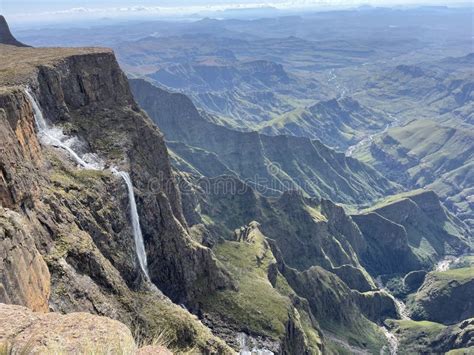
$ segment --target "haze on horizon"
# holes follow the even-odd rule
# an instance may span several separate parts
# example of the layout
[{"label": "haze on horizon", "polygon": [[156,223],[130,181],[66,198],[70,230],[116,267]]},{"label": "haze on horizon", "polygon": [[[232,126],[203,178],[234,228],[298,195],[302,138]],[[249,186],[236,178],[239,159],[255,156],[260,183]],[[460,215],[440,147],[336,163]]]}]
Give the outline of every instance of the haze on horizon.
[{"label": "haze on horizon", "polygon": [[22,25],[42,23],[46,24],[53,23],[91,21],[95,19],[143,19],[164,18],[168,19],[214,17],[235,16],[239,9],[242,16],[264,16],[266,11],[273,14],[278,11],[282,13],[300,12],[307,10],[328,10],[346,8],[350,8],[367,5],[372,6],[418,6],[423,5],[450,6],[469,5],[464,1],[428,0],[273,0],[269,1],[261,0],[222,0],[216,1],[194,0],[162,0],[158,1],[146,0],[129,1],[123,0],[103,0],[99,1],[87,0],[49,0],[45,1],[25,0],[16,1],[10,0],[2,0],[0,4],[0,13],[8,18],[9,22],[17,26]]}]

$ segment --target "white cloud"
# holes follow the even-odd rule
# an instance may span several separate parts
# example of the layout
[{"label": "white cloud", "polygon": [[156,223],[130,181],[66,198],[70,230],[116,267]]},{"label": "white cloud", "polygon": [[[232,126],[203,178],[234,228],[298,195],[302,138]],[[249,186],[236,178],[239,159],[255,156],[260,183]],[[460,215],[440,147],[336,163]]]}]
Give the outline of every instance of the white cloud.
[{"label": "white cloud", "polygon": [[14,16],[14,20],[21,21],[27,21],[32,18],[36,21],[56,19],[77,18],[83,19],[101,17],[132,17],[161,16],[165,17],[184,16],[194,14],[199,14],[208,15],[226,10],[239,9],[248,9],[272,7],[283,10],[318,9],[355,6],[363,4],[378,5],[392,5],[401,4],[403,5],[428,2],[448,5],[447,1],[437,0],[328,0],[274,0],[274,1],[223,3],[208,3],[203,5],[161,6],[145,6],[141,5],[131,6],[97,7],[75,7],[67,9],[17,14]]}]

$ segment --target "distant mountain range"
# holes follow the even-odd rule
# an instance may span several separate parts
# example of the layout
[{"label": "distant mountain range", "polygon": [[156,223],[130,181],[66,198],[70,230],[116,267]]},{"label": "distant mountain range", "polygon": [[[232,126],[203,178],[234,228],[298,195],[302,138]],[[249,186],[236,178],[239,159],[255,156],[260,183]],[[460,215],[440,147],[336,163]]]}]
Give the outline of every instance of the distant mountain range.
[{"label": "distant mountain range", "polygon": [[[318,355],[323,354],[471,353],[474,337],[474,261],[472,251],[473,204],[472,69],[472,12],[449,7],[400,9],[370,8],[243,21],[206,19],[194,22],[132,22],[82,29],[20,30],[22,42],[55,47],[27,48],[13,38],[4,19],[0,18],[0,171],[0,352],[83,353],[188,353],[221,354],[249,353]],[[88,44],[87,48],[65,48],[58,45]],[[106,44],[115,50],[89,46]]]},{"label": "distant mountain range", "polygon": [[[338,202],[359,204],[367,203],[386,194],[397,191],[397,187],[384,178],[374,170],[325,146],[318,141],[303,137],[283,136],[269,136],[255,132],[241,132],[207,121],[198,111],[189,99],[181,94],[172,94],[162,90],[142,80],[131,80],[131,87],[138,102],[163,131],[167,140],[171,142],[176,141],[189,145],[187,153],[183,152],[184,146],[179,147],[182,155],[187,157],[189,165],[193,166],[193,161],[198,159],[198,164],[203,164],[195,154],[201,155],[205,152],[192,149],[195,147],[214,154],[214,158],[219,162],[218,166],[225,167],[220,173],[230,171],[243,180],[260,187],[267,193],[297,188],[305,191],[308,195],[328,198]],[[196,170],[208,175],[206,170],[197,165]]]},{"label": "distant mountain range", "polygon": [[366,137],[382,131],[393,122],[393,118],[381,112],[363,106],[355,100],[349,97],[334,99],[319,102],[305,109],[297,109],[273,120],[267,121],[258,126],[261,132],[274,135],[279,134],[283,134],[306,137],[320,140],[325,144],[338,150],[344,151],[350,146],[356,144]]}]

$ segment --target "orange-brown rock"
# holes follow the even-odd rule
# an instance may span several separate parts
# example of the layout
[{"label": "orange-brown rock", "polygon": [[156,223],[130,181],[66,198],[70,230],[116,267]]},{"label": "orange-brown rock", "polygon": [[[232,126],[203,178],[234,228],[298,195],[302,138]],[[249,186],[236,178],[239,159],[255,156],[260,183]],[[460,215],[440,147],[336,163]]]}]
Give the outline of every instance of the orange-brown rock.
[{"label": "orange-brown rock", "polygon": [[47,265],[36,248],[27,224],[21,215],[13,211],[6,209],[0,207],[0,302],[19,304],[26,306],[36,311],[48,312],[48,300],[50,292],[50,274]]},{"label": "orange-brown rock", "polygon": [[35,313],[24,307],[4,304],[0,304],[0,344],[13,353],[44,354],[58,353],[63,354],[83,354],[87,353],[100,354],[134,354],[136,350],[136,344],[129,329],[124,324],[106,317],[97,316],[86,313],[72,313],[64,315],[55,312],[46,314]]},{"label": "orange-brown rock", "polygon": [[[187,311],[172,303],[166,296],[179,303],[192,303],[196,296],[209,290],[225,288],[230,282],[227,274],[217,263],[212,251],[192,239],[182,213],[182,206],[162,134],[135,102],[128,86],[127,78],[120,69],[111,50],[100,48],[22,48],[0,44],[0,188],[0,215],[2,219],[0,242],[0,302],[24,305],[37,310],[50,310],[58,313],[86,312],[119,320],[148,340],[165,330],[169,331],[173,349],[187,350],[195,348],[205,352],[230,353],[230,349]],[[79,168],[66,149],[38,142],[32,108],[24,92],[27,85],[37,101],[48,124],[56,126],[79,144],[73,148],[80,154],[93,153],[98,155],[107,166],[114,166],[131,174],[142,231],[148,256],[150,277],[161,293],[145,281],[138,265],[129,213],[130,208],[127,189],[122,180],[108,169],[94,170]],[[17,226],[11,221],[10,214],[20,218]]]},{"label": "orange-brown rock", "polygon": [[0,152],[1,156],[0,163],[0,204],[5,207],[16,209],[23,203],[38,195],[38,186],[37,177],[33,173],[41,163],[42,159],[42,155],[40,145],[37,137],[35,133],[34,118],[31,106],[20,88],[13,87],[11,88],[0,89]]}]

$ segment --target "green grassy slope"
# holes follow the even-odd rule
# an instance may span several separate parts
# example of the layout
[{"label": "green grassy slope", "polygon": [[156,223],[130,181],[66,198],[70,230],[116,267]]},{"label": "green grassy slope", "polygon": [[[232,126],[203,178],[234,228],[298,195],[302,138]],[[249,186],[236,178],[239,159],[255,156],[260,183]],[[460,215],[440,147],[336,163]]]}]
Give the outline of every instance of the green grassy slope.
[{"label": "green grassy slope", "polygon": [[389,129],[387,133],[378,138],[370,145],[355,152],[354,156],[360,160],[369,164],[385,174],[392,179],[410,187],[425,187],[430,188],[437,192],[451,210],[459,217],[472,227],[474,219],[472,198],[474,182],[474,132],[470,126],[461,124],[443,124],[430,120],[417,120],[409,123],[405,126]]},{"label": "green grassy slope", "polygon": [[472,335],[474,331],[474,319],[469,319],[451,326],[446,326],[438,323],[427,321],[399,320],[390,320],[386,322],[390,329],[397,337],[399,341],[399,354],[409,354],[430,352],[437,353],[448,353],[470,354],[474,345],[474,341]]},{"label": "green grassy slope", "polygon": [[440,203],[435,193],[431,191],[416,190],[388,197],[370,208],[363,210],[358,214],[352,216],[367,239],[369,247],[365,256],[368,263],[367,268],[372,271],[377,270],[385,274],[398,273],[405,273],[409,271],[423,268],[429,269],[442,257],[447,254],[457,255],[469,248],[468,237],[469,233],[463,223],[447,211]]},{"label": "green grassy slope", "polygon": [[369,135],[381,131],[390,123],[390,119],[381,112],[363,106],[355,100],[345,96],[344,98],[334,99],[319,102],[307,108],[299,108],[274,119],[261,123],[258,127],[260,132],[273,135],[282,134],[318,139],[325,144],[337,150],[344,151],[351,145],[355,144]]},{"label": "green grassy slope", "polygon": [[472,302],[472,296],[474,293],[474,267],[467,267],[440,272],[432,272],[427,275],[424,282],[416,294],[409,296],[409,307],[413,318],[417,320],[424,319],[445,324],[453,324],[461,321],[465,319],[474,317],[474,305]]}]

